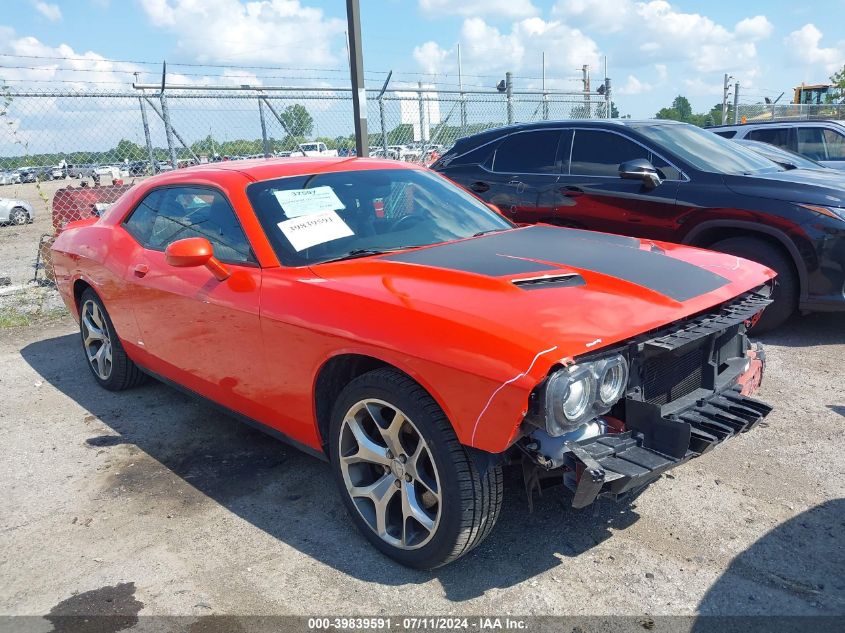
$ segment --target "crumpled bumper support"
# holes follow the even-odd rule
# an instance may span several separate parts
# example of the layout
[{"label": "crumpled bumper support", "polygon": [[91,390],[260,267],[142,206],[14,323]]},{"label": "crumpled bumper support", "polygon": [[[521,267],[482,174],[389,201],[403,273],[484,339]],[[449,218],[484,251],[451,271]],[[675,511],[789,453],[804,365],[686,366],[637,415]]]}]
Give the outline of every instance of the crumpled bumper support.
[{"label": "crumpled bumper support", "polygon": [[[581,443],[568,445],[575,472],[573,507],[580,508],[592,503],[599,497],[617,499],[641,488],[656,479],[664,472],[710,450],[717,444],[757,425],[772,409],[764,403],[741,394],[738,390],[729,390],[698,401],[695,406],[677,415],[640,422],[638,429],[615,435],[603,435]],[[672,429],[670,442],[654,440],[659,437],[665,439],[668,429]]]}]

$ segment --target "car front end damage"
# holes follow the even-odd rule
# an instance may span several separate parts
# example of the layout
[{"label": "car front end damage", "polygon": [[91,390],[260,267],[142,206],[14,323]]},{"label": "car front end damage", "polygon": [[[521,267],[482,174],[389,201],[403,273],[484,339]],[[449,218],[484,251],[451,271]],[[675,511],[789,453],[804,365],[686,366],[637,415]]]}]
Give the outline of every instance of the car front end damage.
[{"label": "car front end damage", "polygon": [[748,340],[747,329],[770,302],[767,287],[746,293],[715,310],[556,367],[532,393],[521,439],[515,445],[520,454],[529,501],[545,487],[562,483],[573,492],[572,507],[585,507],[599,498],[618,500],[632,495],[670,469],[707,452],[724,441],[753,428],[772,410],[768,405],[749,396],[760,386],[765,366],[763,347]]}]

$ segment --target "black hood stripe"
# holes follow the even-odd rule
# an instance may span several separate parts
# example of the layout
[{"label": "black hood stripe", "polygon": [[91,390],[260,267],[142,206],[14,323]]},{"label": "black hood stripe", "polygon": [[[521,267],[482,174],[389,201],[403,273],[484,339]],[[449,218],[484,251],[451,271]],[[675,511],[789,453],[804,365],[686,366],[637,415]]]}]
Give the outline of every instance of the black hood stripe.
[{"label": "black hood stripe", "polygon": [[687,262],[669,257],[657,251],[642,250],[638,239],[579,230],[540,226],[535,226],[447,244],[389,255],[383,259],[462,271],[496,277],[549,270],[548,266],[533,259],[609,275],[647,288],[681,302],[717,289],[729,283],[726,278]]}]

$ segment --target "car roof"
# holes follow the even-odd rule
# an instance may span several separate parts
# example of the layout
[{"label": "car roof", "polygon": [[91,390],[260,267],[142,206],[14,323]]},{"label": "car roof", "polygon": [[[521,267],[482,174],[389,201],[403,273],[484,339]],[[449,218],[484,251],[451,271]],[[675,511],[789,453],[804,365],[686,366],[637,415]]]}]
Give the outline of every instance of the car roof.
[{"label": "car roof", "polygon": [[782,127],[795,126],[801,126],[827,124],[833,124],[839,126],[845,126],[845,120],[827,119],[815,119],[813,120],[790,120],[758,121],[750,121],[744,124],[729,124],[709,126],[705,129],[711,130],[715,129],[728,130],[740,129],[761,126],[778,126]]},{"label": "car roof", "polygon": [[424,169],[411,163],[378,158],[302,157],[293,158],[263,158],[199,164],[161,174],[149,179],[171,180],[186,177],[211,177],[222,172],[237,172],[254,181],[258,181],[332,171],[350,171],[380,169]]}]

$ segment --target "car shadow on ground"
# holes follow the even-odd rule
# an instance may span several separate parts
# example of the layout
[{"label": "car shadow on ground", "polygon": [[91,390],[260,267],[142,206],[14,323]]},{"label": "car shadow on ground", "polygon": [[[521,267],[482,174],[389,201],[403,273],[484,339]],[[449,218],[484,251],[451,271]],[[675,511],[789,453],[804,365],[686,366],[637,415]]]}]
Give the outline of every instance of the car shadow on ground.
[{"label": "car shadow on ground", "polygon": [[806,315],[796,315],[783,325],[771,332],[758,336],[751,332],[750,337],[761,341],[764,345],[768,344],[789,347],[807,347],[829,345],[845,344],[845,325],[842,313],[815,313]]},{"label": "car shadow on ground", "polygon": [[[108,451],[120,445],[134,445],[153,459],[130,458],[133,468],[122,468],[120,463],[102,474],[105,498],[135,499],[143,511],[175,512],[183,516],[200,512],[211,499],[260,529],[304,553],[357,579],[394,585],[424,583],[436,577],[449,600],[461,601],[482,595],[489,589],[512,586],[559,566],[562,578],[567,572],[567,559],[581,554],[640,518],[629,505],[605,502],[581,511],[572,510],[561,488],[546,491],[529,514],[520,474],[506,472],[505,500],[499,521],[489,538],[465,558],[432,573],[407,569],[380,555],[356,530],[349,520],[335,486],[328,465],[223,414],[216,409],[153,380],[132,391],[113,393],[97,387],[85,364],[76,334],[31,343],[20,354],[45,380],[107,425],[114,433],[95,433],[85,441],[95,451]],[[172,474],[179,476],[185,484],[172,485]]]},{"label": "car shadow on ground", "polygon": [[[720,577],[710,588],[698,605],[698,613],[707,616],[731,614],[735,615],[800,616],[815,615],[824,616],[845,616],[845,499],[840,498],[817,505],[772,529],[734,559]],[[807,620],[802,626],[788,630],[829,630],[821,626],[817,627]],[[705,617],[699,627],[693,627],[693,631],[711,631]],[[780,631],[774,620],[772,631]]]}]

